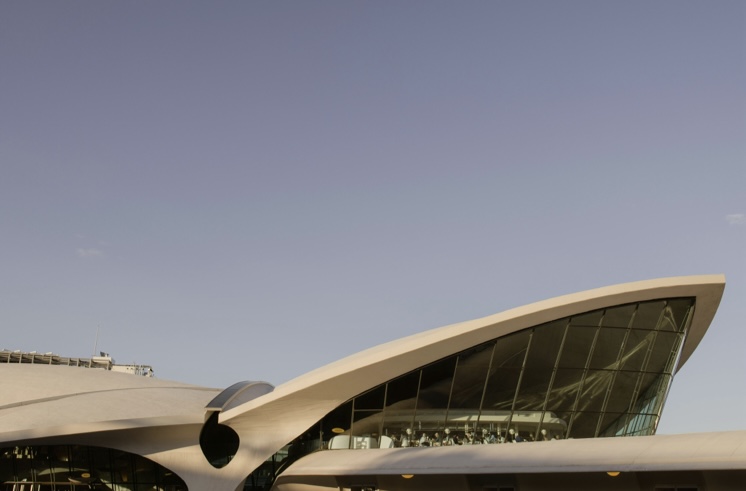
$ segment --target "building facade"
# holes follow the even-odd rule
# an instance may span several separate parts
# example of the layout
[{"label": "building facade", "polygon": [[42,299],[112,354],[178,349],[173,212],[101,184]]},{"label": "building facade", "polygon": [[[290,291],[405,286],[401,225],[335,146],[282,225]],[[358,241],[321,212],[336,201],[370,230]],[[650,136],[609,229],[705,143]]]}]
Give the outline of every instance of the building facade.
[{"label": "building facade", "polygon": [[684,441],[654,435],[674,375],[689,358],[709,326],[723,293],[723,276],[698,276],[653,280],[603,288],[543,301],[499,314],[436,329],[378,346],[323,367],[275,388],[265,382],[240,382],[222,391],[101,370],[20,362],[0,364],[4,390],[0,398],[0,484],[5,489],[218,489],[235,490],[436,489],[523,490],[602,485],[607,489],[696,490],[745,488],[746,453],[743,432],[720,436],[717,450],[677,459],[677,449],[709,442],[702,435],[684,435]]}]

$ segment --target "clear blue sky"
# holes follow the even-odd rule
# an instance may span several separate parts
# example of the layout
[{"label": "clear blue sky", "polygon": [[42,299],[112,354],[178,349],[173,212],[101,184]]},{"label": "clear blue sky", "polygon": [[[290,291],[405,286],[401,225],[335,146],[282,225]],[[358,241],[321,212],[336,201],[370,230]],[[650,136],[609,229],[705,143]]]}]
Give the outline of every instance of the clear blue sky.
[{"label": "clear blue sky", "polygon": [[359,350],[415,332],[489,314],[558,295],[628,281],[678,275],[724,273],[728,282],[720,311],[698,351],[677,376],[659,430],[664,433],[746,428],[746,355],[746,5],[742,1],[522,2],[35,2],[0,2],[0,347],[89,357],[100,327],[98,347],[122,363],[149,363],[159,377],[221,388],[240,380],[261,379],[276,384]]}]

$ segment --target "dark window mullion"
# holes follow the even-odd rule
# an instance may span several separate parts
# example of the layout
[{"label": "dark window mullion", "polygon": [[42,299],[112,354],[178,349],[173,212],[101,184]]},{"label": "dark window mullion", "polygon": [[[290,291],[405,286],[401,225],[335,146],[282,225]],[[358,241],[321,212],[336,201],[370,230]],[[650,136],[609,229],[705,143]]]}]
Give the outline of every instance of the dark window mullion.
[{"label": "dark window mullion", "polygon": [[603,314],[598,322],[589,351],[581,377],[572,410],[565,437],[566,438],[570,436],[572,427],[583,390],[590,365],[595,349],[596,344],[599,336],[600,328],[603,322],[604,316]]},{"label": "dark window mullion", "polygon": [[[413,428],[413,436],[417,437],[414,431],[414,425],[417,415],[417,408],[418,410],[420,392],[422,379],[423,369],[419,369],[417,389],[415,397],[415,403],[413,412],[412,423],[411,427]],[[418,432],[419,430],[421,425],[418,425]]]},{"label": "dark window mullion", "polygon": [[688,333],[688,329],[695,306],[693,301],[687,312],[681,329],[677,334],[677,341],[675,346],[670,355],[670,357],[664,370],[664,373],[671,373],[667,381],[659,390],[657,396],[661,402],[656,411],[656,417],[654,425],[653,432],[657,429],[658,422],[664,406],[668,393],[673,382],[673,377],[676,365],[680,359],[684,342]]},{"label": "dark window mullion", "polygon": [[478,410],[477,425],[479,425],[481,418],[482,409],[489,381],[493,363],[494,357],[496,350],[497,343],[493,342],[492,352],[490,358],[490,359],[484,381],[483,388]]},{"label": "dark window mullion", "polygon": [[657,335],[665,310],[665,306],[661,311],[658,318],[655,328],[651,333],[652,335],[640,368],[637,381],[634,388],[627,416],[627,421],[625,425],[625,436],[627,433],[627,426],[631,420],[634,417],[633,412],[639,396],[643,379],[644,379],[644,372],[646,372],[656,339]]},{"label": "dark window mullion", "polygon": [[507,423],[506,431],[509,433],[512,422],[513,415],[514,413],[518,395],[520,391],[521,385],[522,380],[526,365],[529,353],[534,332],[534,329],[531,329],[524,356],[521,367],[521,369],[514,394],[514,397],[511,405],[511,409],[509,417]]},{"label": "dark window mullion", "polygon": [[609,399],[614,386],[617,375],[621,367],[623,357],[627,342],[629,338],[630,332],[636,316],[639,304],[637,304],[628,323],[626,331],[620,347],[615,365],[615,368],[612,374],[611,379],[607,387],[603,403],[601,409],[601,415],[598,420],[596,429],[593,437],[598,437],[604,418],[607,408]]},{"label": "dark window mullion", "polygon": [[348,449],[353,448],[352,446],[354,438],[354,430],[355,408],[355,404],[356,398],[353,398],[351,402],[350,420],[349,425],[350,431],[348,445]]},{"label": "dark window mullion", "polygon": [[451,378],[451,381],[446,409],[445,414],[444,425],[448,426],[450,408],[453,394],[454,386],[455,388],[456,375],[458,367],[459,358],[456,354],[456,362],[454,366]]},{"label": "dark window mullion", "polygon": [[388,383],[386,383],[384,387],[383,404],[382,402],[381,416],[379,426],[379,443],[380,445],[381,438],[384,434],[385,415],[386,407],[386,403],[388,395]]},{"label": "dark window mullion", "polygon": [[544,401],[541,410],[541,415],[539,423],[535,433],[535,438],[538,442],[541,429],[546,412],[548,403],[552,390],[554,382],[568,333],[570,324],[570,318],[568,318],[564,329],[562,340],[559,347],[548,387],[546,392]]}]

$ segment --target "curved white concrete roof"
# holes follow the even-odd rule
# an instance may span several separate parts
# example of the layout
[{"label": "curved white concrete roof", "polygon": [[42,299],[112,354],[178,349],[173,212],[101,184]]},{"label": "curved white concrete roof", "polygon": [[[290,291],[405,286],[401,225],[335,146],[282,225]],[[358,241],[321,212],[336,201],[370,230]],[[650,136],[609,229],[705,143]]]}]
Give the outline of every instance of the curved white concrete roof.
[{"label": "curved white concrete roof", "polygon": [[668,278],[621,284],[558,297],[482,318],[455,324],[413,335],[366,350],[308,373],[275,388],[273,392],[221,413],[220,422],[232,427],[244,438],[251,442],[251,446],[241,446],[235,460],[252,462],[249,467],[254,468],[283,445],[294,438],[340,404],[360,393],[405,373],[481,343],[550,321],[580,313],[616,305],[666,298],[696,297],[695,311],[677,369],[686,361],[703,337],[717,309],[724,289],[725,280],[723,275],[707,275]]},{"label": "curved white concrete roof", "polygon": [[105,431],[137,427],[191,423],[201,424],[204,420],[204,406],[220,391],[180,383],[90,368],[25,364],[0,364],[0,379],[2,383],[0,394],[0,441],[7,441],[95,431]]},{"label": "curved white concrete roof", "polygon": [[688,359],[706,331],[718,306],[724,287],[723,275],[670,278],[624,284],[558,297],[482,318],[427,331],[375,347],[313,371],[278,387],[272,392],[221,412],[220,422],[234,428],[240,436],[240,447],[232,461],[222,469],[211,468],[198,449],[199,429],[205,418],[205,406],[221,391],[126,374],[73,367],[0,364],[0,376],[4,390],[0,392],[0,442],[73,435],[92,445],[99,437],[101,444],[145,455],[177,472],[192,485],[196,483],[207,486],[220,480],[232,490],[242,482],[248,472],[336,407],[350,398],[397,376],[492,339],[560,318],[610,306],[663,298],[697,297],[696,309],[678,367]]},{"label": "curved white concrete roof", "polygon": [[485,317],[422,332],[368,349],[312,371],[275,388],[274,392],[223,414],[222,421],[227,421],[252,408],[323,383],[340,376],[384,362],[392,368],[377,371],[380,382],[371,385],[359,378],[361,389],[347,398],[364,391],[367,384],[372,387],[403,373],[489,340],[560,318],[609,306],[664,298],[687,297],[697,297],[696,310],[682,352],[677,370],[684,364],[701,340],[710,324],[719,304],[725,285],[724,275],[702,275],[658,279],[615,285],[557,297],[516,308]]}]

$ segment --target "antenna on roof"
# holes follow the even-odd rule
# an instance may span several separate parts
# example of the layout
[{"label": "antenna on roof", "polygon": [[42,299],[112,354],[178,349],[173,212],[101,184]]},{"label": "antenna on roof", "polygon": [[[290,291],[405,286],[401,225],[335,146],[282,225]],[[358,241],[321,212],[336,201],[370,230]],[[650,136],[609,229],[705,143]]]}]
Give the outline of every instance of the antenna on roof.
[{"label": "antenna on roof", "polygon": [[97,329],[95,339],[93,352],[92,353],[92,358],[94,355],[95,357],[97,352],[98,336],[99,338],[100,325],[96,327],[98,328]]}]

